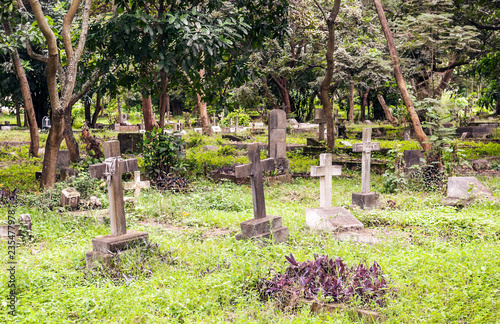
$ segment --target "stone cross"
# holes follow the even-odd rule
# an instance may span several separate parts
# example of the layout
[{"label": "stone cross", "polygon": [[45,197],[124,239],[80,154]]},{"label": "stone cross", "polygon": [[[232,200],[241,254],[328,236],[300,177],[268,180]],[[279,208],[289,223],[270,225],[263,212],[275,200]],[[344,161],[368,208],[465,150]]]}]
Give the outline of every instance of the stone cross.
[{"label": "stone cross", "polygon": [[321,108],[319,108],[315,109],[315,115],[314,122],[320,125],[319,126],[318,130],[319,132],[319,138],[317,138],[321,141],[325,139],[325,124],[326,122],[324,114],[324,110]]},{"label": "stone cross", "polygon": [[324,207],[327,208],[332,207],[332,176],[337,176],[341,175],[341,166],[336,165],[332,165],[332,154],[329,153],[325,154],[320,154],[320,166],[311,166],[311,177],[320,177],[320,207]]},{"label": "stone cross", "polygon": [[122,173],[134,171],[138,171],[138,164],[137,159],[130,159],[120,160],[120,146],[119,141],[114,140],[105,142],[104,141],[105,163],[90,165],[89,169],[90,177],[93,178],[100,178],[107,177],[108,181],[108,187],[109,205],[111,229],[111,235],[123,235],[127,233],[124,205],[122,178]]},{"label": "stone cross", "polygon": [[140,190],[143,189],[150,188],[150,181],[141,181],[140,176],[140,171],[134,171],[134,181],[132,182],[128,182],[124,183],[124,189],[126,190],[130,190],[134,189],[134,197],[137,198],[140,196]]},{"label": "stone cross", "polygon": [[362,143],[357,143],[353,144],[353,152],[362,152],[362,178],[361,193],[370,193],[370,176],[371,154],[372,151],[381,151],[380,143],[376,142],[371,143],[371,128],[363,128],[362,137]]},{"label": "stone cross", "polygon": [[238,133],[239,121],[239,116],[237,116],[239,115],[235,116],[235,133]]},{"label": "stone cross", "polygon": [[171,116],[172,116],[171,110],[170,112],[169,110],[166,114],[166,123],[168,124],[169,121]]},{"label": "stone cross", "polygon": [[250,163],[248,164],[235,167],[235,176],[238,178],[251,176],[251,181],[253,201],[254,217],[257,219],[266,217],[264,190],[263,181],[263,171],[273,170],[275,166],[275,162],[273,158],[270,158],[260,161],[260,151],[258,143],[253,143],[248,145],[248,154]]},{"label": "stone cross", "polygon": [[213,126],[217,126],[217,122],[218,118],[217,119],[216,113],[214,113],[212,119]]}]

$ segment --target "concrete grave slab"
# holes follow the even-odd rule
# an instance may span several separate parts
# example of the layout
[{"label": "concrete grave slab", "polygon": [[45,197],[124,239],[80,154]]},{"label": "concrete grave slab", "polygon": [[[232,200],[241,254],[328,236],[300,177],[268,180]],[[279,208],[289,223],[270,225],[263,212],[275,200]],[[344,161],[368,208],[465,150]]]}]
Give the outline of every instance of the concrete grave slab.
[{"label": "concrete grave slab", "polygon": [[317,230],[337,232],[342,231],[355,230],[364,228],[363,224],[348,211],[342,207],[324,207],[322,208],[316,208],[306,209],[306,225],[311,228]]}]

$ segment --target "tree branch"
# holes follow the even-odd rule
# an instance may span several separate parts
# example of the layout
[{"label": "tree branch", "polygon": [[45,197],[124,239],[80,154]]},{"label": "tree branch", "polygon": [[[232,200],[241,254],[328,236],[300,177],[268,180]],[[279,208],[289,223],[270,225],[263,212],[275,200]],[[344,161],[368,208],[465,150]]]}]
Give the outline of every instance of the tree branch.
[{"label": "tree branch", "polygon": [[27,41],[26,44],[26,49],[29,56],[34,59],[47,64],[49,59],[48,56],[43,55],[35,53],[32,49],[29,41]]},{"label": "tree branch", "polygon": [[68,63],[73,55],[73,48],[71,42],[71,24],[75,16],[79,6],[82,0],[73,0],[69,9],[63,21],[62,34],[63,41],[67,57]]},{"label": "tree branch", "polygon": [[78,93],[74,93],[71,98],[68,106],[72,106],[86,94],[91,88],[99,79],[101,76],[105,74],[104,70],[95,70],[91,76],[90,80],[89,80],[83,84],[82,88]]},{"label": "tree branch", "polygon": [[484,25],[469,19],[469,21],[471,24],[479,29],[486,30],[492,30],[497,31],[495,30],[500,30],[500,26],[494,26]]},{"label": "tree branch", "polygon": [[327,21],[327,17],[325,12],[324,10],[318,2],[319,1],[315,0],[314,1],[316,5],[322,13],[323,15],[324,20]]}]

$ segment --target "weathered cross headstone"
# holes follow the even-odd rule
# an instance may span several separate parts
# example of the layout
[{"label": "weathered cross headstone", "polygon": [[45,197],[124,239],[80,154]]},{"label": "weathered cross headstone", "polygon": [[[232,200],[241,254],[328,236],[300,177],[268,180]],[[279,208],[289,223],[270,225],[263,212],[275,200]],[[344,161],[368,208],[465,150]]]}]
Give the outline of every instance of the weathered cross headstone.
[{"label": "weathered cross headstone", "polygon": [[182,124],[179,119],[178,122],[174,124],[174,132],[178,132],[182,131]]},{"label": "weathered cross headstone", "polygon": [[44,116],[42,119],[42,130],[47,130],[51,128],[51,122],[49,117],[48,116]]},{"label": "weathered cross headstone", "polygon": [[309,227],[317,230],[332,231],[343,231],[363,228],[363,224],[345,209],[341,207],[332,207],[332,176],[339,176],[341,173],[341,166],[332,165],[332,154],[328,153],[329,154],[320,154],[320,166],[315,166],[311,167],[311,176],[316,177],[320,177],[320,208],[312,208],[306,209],[306,223]]},{"label": "weathered cross headstone", "polygon": [[140,175],[140,171],[134,171],[134,181],[132,182],[125,182],[124,185],[124,189],[127,190],[134,190],[134,198],[138,198],[140,195],[140,190],[150,188],[150,181],[141,181]]},{"label": "weathered cross headstone", "polygon": [[282,110],[278,109],[274,109],[269,112],[268,117],[268,152],[269,157],[275,159],[276,166],[282,166],[286,171],[289,167],[289,162],[286,156],[286,130],[287,124],[286,113]]},{"label": "weathered cross headstone", "polygon": [[321,141],[325,140],[325,126],[326,120],[324,114],[324,110],[321,108],[316,108],[315,111],[314,123],[320,124],[319,125],[319,130],[318,128],[319,134],[319,135],[318,139]]},{"label": "weathered cross headstone", "polygon": [[260,156],[259,143],[253,143],[248,145],[248,154],[250,163],[245,165],[236,166],[235,171],[235,176],[239,178],[251,176],[251,181],[253,202],[254,218],[250,220],[245,221],[240,224],[242,232],[237,238],[240,239],[250,238],[255,239],[269,238],[273,237],[275,243],[280,243],[286,241],[288,236],[288,229],[282,226],[282,221],[281,217],[273,216],[269,216],[266,214],[264,190],[263,179],[263,172],[274,169],[275,161],[272,157],[261,161]]},{"label": "weathered cross headstone", "polygon": [[212,119],[212,126],[217,126],[217,123],[218,119],[216,115],[216,113],[214,113]]},{"label": "weathered cross headstone", "polygon": [[362,174],[361,193],[352,193],[352,204],[359,206],[363,209],[371,209],[377,206],[379,198],[379,194],[377,193],[370,192],[370,175],[371,153],[373,151],[380,151],[380,143],[376,142],[371,143],[371,128],[363,128],[362,137],[362,143],[357,143],[353,145],[353,152],[362,152]]},{"label": "weathered cross headstone", "polygon": [[93,262],[97,260],[102,260],[105,264],[109,258],[111,253],[123,250],[132,245],[145,242],[148,238],[148,233],[132,231],[127,232],[124,205],[122,179],[122,173],[134,171],[138,170],[137,159],[128,159],[124,160],[120,159],[120,145],[118,140],[104,142],[105,162],[89,166],[90,178],[107,178],[108,186],[109,205],[111,232],[112,234],[92,239],[93,251],[86,253],[87,267],[91,267]]}]

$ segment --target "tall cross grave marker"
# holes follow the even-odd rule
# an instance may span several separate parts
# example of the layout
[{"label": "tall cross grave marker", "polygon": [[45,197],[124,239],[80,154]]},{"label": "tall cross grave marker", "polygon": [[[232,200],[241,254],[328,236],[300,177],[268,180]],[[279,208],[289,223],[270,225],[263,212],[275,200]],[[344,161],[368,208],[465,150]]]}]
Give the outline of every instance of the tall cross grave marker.
[{"label": "tall cross grave marker", "polygon": [[270,158],[274,158],[277,165],[282,167],[287,171],[289,167],[289,162],[286,156],[286,151],[287,147],[286,140],[286,131],[287,123],[286,114],[283,110],[277,109],[272,109],[268,114],[268,152]]},{"label": "tall cross grave marker", "polygon": [[127,231],[123,197],[122,174],[126,172],[137,171],[138,169],[137,159],[120,159],[120,145],[118,140],[104,142],[105,163],[94,164],[89,167],[90,178],[106,178],[108,183],[108,191],[111,233],[112,234],[92,239],[93,251],[86,253],[87,267],[92,267],[93,261],[104,260],[109,260],[110,254],[111,253],[127,249],[131,245],[144,242],[148,240],[148,234],[144,232]]},{"label": "tall cross grave marker", "polygon": [[331,231],[335,232],[359,229],[363,228],[363,224],[344,208],[342,207],[332,207],[332,176],[341,176],[341,166],[336,165],[332,165],[332,154],[329,153],[325,154],[320,154],[320,166],[311,166],[311,176],[316,177],[320,177],[320,208],[312,208],[306,209],[306,225],[316,230]]},{"label": "tall cross grave marker", "polygon": [[275,165],[275,158],[270,158],[260,161],[260,151],[258,143],[253,143],[248,145],[248,154],[250,163],[245,165],[236,166],[235,171],[236,178],[246,177],[251,176],[251,181],[253,202],[254,218],[240,223],[241,227],[242,233],[238,235],[237,239],[251,238],[255,239],[268,238],[272,235],[276,243],[280,243],[286,241],[288,236],[288,229],[282,226],[282,222],[281,217],[273,216],[268,216],[266,212],[263,181],[263,171],[268,171],[274,169]]},{"label": "tall cross grave marker", "polygon": [[379,194],[377,193],[370,192],[370,176],[371,154],[372,151],[380,151],[380,143],[376,142],[371,142],[371,128],[363,128],[362,139],[362,143],[357,143],[353,144],[353,152],[362,152],[362,174],[361,193],[352,193],[352,203],[359,206],[363,209],[371,209],[377,206],[379,198]]}]

